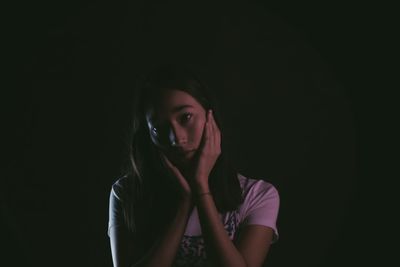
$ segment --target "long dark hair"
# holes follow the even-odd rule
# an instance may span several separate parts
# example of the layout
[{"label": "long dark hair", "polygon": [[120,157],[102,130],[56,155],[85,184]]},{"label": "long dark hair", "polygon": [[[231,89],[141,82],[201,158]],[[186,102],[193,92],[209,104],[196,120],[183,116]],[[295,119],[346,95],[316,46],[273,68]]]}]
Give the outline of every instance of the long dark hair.
[{"label": "long dark hair", "polygon": [[215,120],[221,132],[221,153],[209,176],[209,184],[218,212],[223,212],[235,210],[243,202],[242,191],[239,183],[237,170],[233,167],[228,157],[229,152],[224,137],[224,130],[214,93],[191,71],[187,67],[170,65],[163,65],[149,74],[140,85],[136,93],[133,114],[132,127],[129,132],[128,145],[128,154],[124,170],[126,186],[123,191],[124,196],[123,206],[125,221],[132,234],[146,232],[148,237],[149,231],[157,236],[159,230],[167,221],[172,219],[178,203],[177,195],[165,168],[155,147],[151,140],[145,117],[146,110],[164,90],[177,89],[188,93],[200,103],[204,109],[212,109]]}]

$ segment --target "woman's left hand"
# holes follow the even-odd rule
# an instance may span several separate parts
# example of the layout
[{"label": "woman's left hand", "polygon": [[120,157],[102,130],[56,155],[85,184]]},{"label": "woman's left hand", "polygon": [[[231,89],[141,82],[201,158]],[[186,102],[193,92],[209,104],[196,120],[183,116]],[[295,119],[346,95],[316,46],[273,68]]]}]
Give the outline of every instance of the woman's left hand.
[{"label": "woman's left hand", "polygon": [[204,186],[208,187],[208,179],[211,172],[217,160],[221,153],[221,133],[215,121],[211,110],[208,110],[206,116],[206,122],[203,130],[202,139],[195,161],[193,182],[194,182],[196,186]]}]

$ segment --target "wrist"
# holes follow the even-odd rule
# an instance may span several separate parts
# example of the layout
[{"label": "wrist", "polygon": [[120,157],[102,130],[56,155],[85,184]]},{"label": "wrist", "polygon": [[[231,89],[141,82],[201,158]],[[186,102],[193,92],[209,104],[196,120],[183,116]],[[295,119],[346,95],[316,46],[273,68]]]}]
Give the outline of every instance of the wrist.
[{"label": "wrist", "polygon": [[197,182],[196,185],[194,192],[193,192],[196,196],[203,193],[210,192],[210,190],[209,186],[207,182]]},{"label": "wrist", "polygon": [[196,193],[196,195],[195,193],[194,200],[197,206],[202,200],[202,199],[213,198],[213,196],[211,192],[209,191],[204,191],[206,192]]}]

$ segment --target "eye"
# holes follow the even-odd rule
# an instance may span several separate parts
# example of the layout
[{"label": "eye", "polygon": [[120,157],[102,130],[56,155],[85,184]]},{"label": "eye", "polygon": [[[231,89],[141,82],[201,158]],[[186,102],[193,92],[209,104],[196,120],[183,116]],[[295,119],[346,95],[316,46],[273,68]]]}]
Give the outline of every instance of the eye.
[{"label": "eye", "polygon": [[186,122],[190,120],[193,115],[194,114],[189,113],[185,113],[182,117],[182,122]]}]

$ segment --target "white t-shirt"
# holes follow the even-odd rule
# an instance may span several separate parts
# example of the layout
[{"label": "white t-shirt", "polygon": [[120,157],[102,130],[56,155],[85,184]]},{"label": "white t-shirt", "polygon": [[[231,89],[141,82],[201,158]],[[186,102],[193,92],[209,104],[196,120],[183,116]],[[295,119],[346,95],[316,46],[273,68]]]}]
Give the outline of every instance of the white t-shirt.
[{"label": "white t-shirt", "polygon": [[[246,225],[262,225],[272,228],[274,233],[272,243],[274,243],[278,240],[279,236],[276,223],[278,215],[280,202],[279,194],[277,190],[271,183],[261,180],[248,178],[238,173],[238,178],[243,192],[244,200],[237,210],[220,214],[221,220],[231,240],[235,239],[240,229]],[[194,207],[189,219],[173,266],[203,266],[206,258],[203,238],[198,214],[197,207]],[[109,228],[114,226],[114,221],[123,221],[116,218],[114,214],[124,214],[121,212],[110,211]],[[113,186],[110,197],[115,197],[120,201],[117,193],[118,191],[113,188],[120,183],[119,179]]]}]

